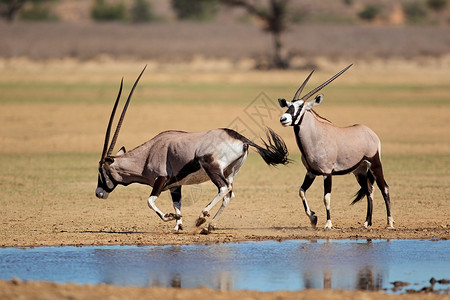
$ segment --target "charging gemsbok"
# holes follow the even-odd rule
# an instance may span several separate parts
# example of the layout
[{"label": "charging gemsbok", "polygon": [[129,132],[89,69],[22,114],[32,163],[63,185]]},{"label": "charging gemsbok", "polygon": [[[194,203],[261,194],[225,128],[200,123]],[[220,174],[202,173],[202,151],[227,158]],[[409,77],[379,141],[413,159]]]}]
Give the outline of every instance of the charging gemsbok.
[{"label": "charging gemsbok", "polygon": [[[148,185],[153,187],[151,194],[147,201],[150,208],[154,210],[163,221],[177,220],[174,231],[182,231],[181,202],[181,186],[200,183],[210,180],[216,185],[219,191],[215,198],[203,209],[196,223],[197,228],[205,223],[210,211],[219,201],[223,200],[221,206],[205,231],[209,232],[213,229],[216,220],[234,195],[232,184],[235,176],[244,162],[248,154],[248,148],[253,147],[268,165],[284,164],[288,163],[288,152],[284,141],[269,128],[267,132],[267,142],[262,140],[264,146],[259,146],[233,130],[225,128],[195,133],[180,131],[164,131],[145,143],[128,152],[122,147],[115,157],[111,155],[116,142],[123,119],[135,88],[145,69],[145,67],[135,82],[125,104],[110,145],[108,146],[111,127],[121,94],[123,83],[122,79],[119,92],[111,114],[106,133],[104,145],[98,170],[98,183],[96,191],[96,197],[106,199],[117,185],[128,185],[132,183],[138,183]],[[156,207],[155,203],[161,191],[170,190],[175,212],[165,214]]]},{"label": "charging gemsbok", "polygon": [[352,204],[367,196],[367,215],[364,224],[366,228],[372,225],[373,195],[373,184],[375,180],[380,189],[385,202],[387,214],[387,224],[392,229],[394,221],[390,212],[390,203],[389,188],[384,179],[380,155],[381,145],[379,138],[372,130],[365,126],[359,124],[347,127],[337,127],[327,120],[319,116],[312,108],[323,101],[323,94],[317,95],[313,101],[305,102],[311,97],[347,70],[351,64],[330,79],[300,98],[300,94],[314,71],[312,71],[294,95],[293,100],[289,102],[284,99],[278,99],[280,106],[289,108],[281,117],[280,121],[283,126],[293,126],[296,140],[302,155],[302,161],[307,170],[306,175],[299,191],[306,213],[310,219],[311,224],[314,228],[317,223],[317,217],[309,207],[305,195],[306,190],[310,187],[317,175],[322,175],[324,179],[324,203],[326,207],[327,219],[325,229],[332,229],[332,224],[330,214],[332,175],[348,174],[352,171],[361,187]]}]

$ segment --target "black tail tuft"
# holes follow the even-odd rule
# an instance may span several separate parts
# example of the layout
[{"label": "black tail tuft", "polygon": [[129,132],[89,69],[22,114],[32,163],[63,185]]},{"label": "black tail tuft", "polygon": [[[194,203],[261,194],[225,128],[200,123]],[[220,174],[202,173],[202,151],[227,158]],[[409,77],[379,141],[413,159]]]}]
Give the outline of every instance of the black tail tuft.
[{"label": "black tail tuft", "polygon": [[289,153],[287,149],[286,145],[282,138],[278,135],[271,129],[267,128],[266,134],[267,138],[267,142],[262,139],[260,140],[264,143],[264,148],[254,143],[248,145],[253,146],[267,164],[274,166],[280,164],[286,165],[292,161],[288,157]]},{"label": "black tail tuft", "polygon": [[353,205],[363,198],[364,198],[364,196],[368,195],[372,192],[373,186],[375,179],[371,171],[369,169],[366,174],[367,175],[358,175],[356,176],[357,180],[361,187],[355,195],[355,199],[352,201],[350,205]]}]

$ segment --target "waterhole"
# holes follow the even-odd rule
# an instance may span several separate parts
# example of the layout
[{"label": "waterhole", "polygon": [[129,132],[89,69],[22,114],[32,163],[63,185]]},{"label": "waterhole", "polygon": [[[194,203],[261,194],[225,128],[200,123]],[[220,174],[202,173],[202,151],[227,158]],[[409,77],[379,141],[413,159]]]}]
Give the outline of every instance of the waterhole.
[{"label": "waterhole", "polygon": [[[28,248],[0,248],[0,279],[11,279],[48,281],[60,283],[99,284],[110,284],[118,286],[152,286],[194,288],[202,286],[222,290],[253,290],[264,291],[316,289],[377,290],[395,293],[421,289],[430,285],[430,277],[438,280],[450,277],[450,241],[446,240],[290,240],[281,242],[269,241],[232,243],[208,245],[130,246],[44,247]],[[442,282],[433,284],[433,289],[445,293],[449,293],[449,285]],[[401,287],[394,288],[393,282],[402,282]]]}]

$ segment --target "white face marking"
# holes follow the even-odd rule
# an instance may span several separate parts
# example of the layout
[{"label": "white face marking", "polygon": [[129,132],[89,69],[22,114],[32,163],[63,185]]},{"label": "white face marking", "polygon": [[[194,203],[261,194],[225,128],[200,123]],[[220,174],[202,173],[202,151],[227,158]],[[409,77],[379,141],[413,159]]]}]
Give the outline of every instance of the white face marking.
[{"label": "white face marking", "polygon": [[281,122],[282,126],[286,127],[291,125],[292,123],[292,116],[290,114],[286,113],[282,115],[280,119],[280,124]]},{"label": "white face marking", "polygon": [[[296,116],[299,111],[299,109],[303,109],[304,100],[300,100],[300,101],[293,102],[289,102],[289,109],[282,115],[280,119],[280,123],[284,126],[288,126],[297,125],[303,112],[295,119],[297,120],[293,120],[293,116]],[[292,109],[293,107],[293,113],[292,111],[291,113]]]},{"label": "white face marking", "polygon": [[[294,125],[298,125],[303,114],[304,114],[304,110],[305,108],[303,105],[301,108],[298,106],[297,105],[295,112],[296,110],[296,114],[300,108],[301,110],[301,111],[297,118],[296,119],[294,123]],[[303,104],[303,101],[301,101],[301,104]]]}]

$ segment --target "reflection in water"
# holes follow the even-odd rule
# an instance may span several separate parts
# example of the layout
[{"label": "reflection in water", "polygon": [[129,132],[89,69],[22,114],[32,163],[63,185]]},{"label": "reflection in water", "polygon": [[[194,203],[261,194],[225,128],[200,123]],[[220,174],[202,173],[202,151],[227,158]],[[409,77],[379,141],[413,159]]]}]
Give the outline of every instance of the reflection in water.
[{"label": "reflection in water", "polygon": [[105,283],[121,286],[153,286],[183,288],[193,288],[204,286],[219,290],[239,290],[243,289],[264,291],[313,289],[382,290],[390,290],[392,281],[400,280],[418,284],[417,289],[427,284],[430,277],[448,278],[447,271],[450,267],[449,254],[450,241],[384,240],[367,241],[357,240],[320,240],[314,241],[298,240],[279,242],[248,242],[233,244],[138,247],[134,246],[74,247],[47,247],[22,250],[15,248],[0,249],[0,279],[10,279],[14,276],[24,280],[42,280],[60,282],[71,282],[96,284]]},{"label": "reflection in water", "polygon": [[302,258],[301,265],[298,267],[303,270],[303,282],[304,288],[325,289],[330,289],[334,288],[345,289],[379,290],[387,287],[389,278],[388,273],[389,255],[385,255],[389,251],[388,242],[384,241],[383,245],[368,240],[365,242],[355,242],[348,244],[327,240],[329,241],[311,241],[311,243],[301,244],[297,254]]},{"label": "reflection in water", "polygon": [[365,267],[358,271],[357,278],[356,289],[363,290],[373,291],[377,291],[382,289],[382,278],[381,274],[378,273],[374,274],[373,270],[368,267]]}]

